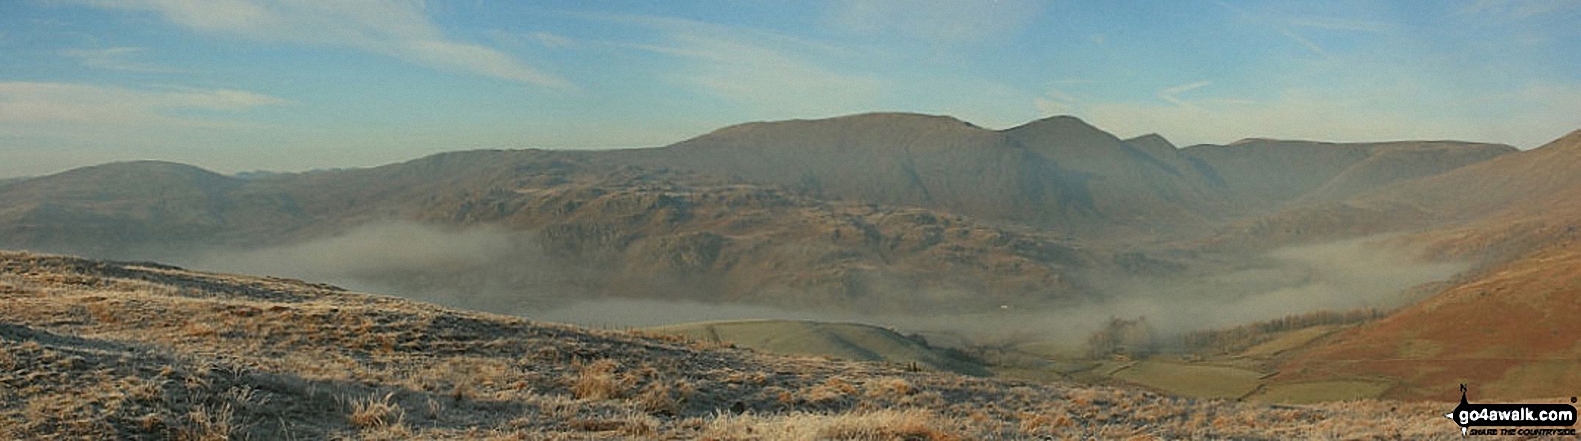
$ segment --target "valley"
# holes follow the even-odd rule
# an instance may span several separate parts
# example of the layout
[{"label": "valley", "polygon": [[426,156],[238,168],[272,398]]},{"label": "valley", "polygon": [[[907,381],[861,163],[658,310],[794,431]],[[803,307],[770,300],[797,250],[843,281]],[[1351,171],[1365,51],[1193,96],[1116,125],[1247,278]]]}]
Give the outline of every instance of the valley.
[{"label": "valley", "polygon": [[[212,269],[314,279],[458,307],[618,329],[657,325],[670,334],[782,353],[909,364],[962,373],[1103,384],[1120,382],[1191,397],[1287,402],[1364,398],[1444,398],[1444,383],[1407,371],[1363,361],[1396,359],[1373,350],[1349,365],[1312,361],[1361,350],[1345,343],[1464,289],[1513,283],[1511,264],[1566,268],[1564,259],[1524,257],[1557,239],[1546,225],[1571,221],[1567,210],[1535,210],[1517,195],[1574,188],[1539,170],[1570,167],[1576,134],[1529,152],[1485,144],[1442,142],[1339,144],[1252,139],[1227,145],[1177,148],[1158,135],[1122,140],[1067,116],[994,132],[947,116],[865,114],[821,120],[744,124],[662,148],[599,152],[485,151],[447,153],[382,167],[234,178],[179,164],[144,162],[109,164],[0,185],[0,236],[6,248],[168,261]],[[1381,311],[1363,320],[1280,329],[1228,351],[1193,349],[1181,340],[1212,329],[1357,307]],[[1147,337],[1112,350],[1092,346],[1108,320],[1149,318]],[[1486,378],[1494,394],[1578,381],[1562,375],[1514,379]],[[1575,352],[1560,345],[1546,358],[1502,363],[1512,370],[1569,371],[1552,363]],[[1459,181],[1513,169],[1522,173],[1486,185]],[[1431,195],[1431,190],[1482,187],[1454,198]],[[1415,333],[1368,342],[1420,341]]]}]

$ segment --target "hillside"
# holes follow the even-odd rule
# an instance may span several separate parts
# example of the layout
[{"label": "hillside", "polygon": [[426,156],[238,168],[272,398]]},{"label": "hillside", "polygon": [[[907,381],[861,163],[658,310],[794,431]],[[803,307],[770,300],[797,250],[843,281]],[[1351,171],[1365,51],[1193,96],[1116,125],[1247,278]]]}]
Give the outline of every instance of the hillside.
[{"label": "hillside", "polygon": [[0,188],[0,235],[10,247],[46,247],[63,251],[98,253],[128,237],[137,237],[148,243],[176,243],[231,227],[226,215],[234,201],[224,198],[224,194],[241,186],[241,181],[195,167],[167,162],[143,161],[86,167],[48,176],[16,181]]},{"label": "hillside", "polygon": [[1575,132],[1532,150],[1506,154],[1449,171],[1372,188],[1342,200],[1299,205],[1273,215],[1249,220],[1225,229],[1208,242],[1223,247],[1253,247],[1315,241],[1389,232],[1417,234],[1409,241],[1431,245],[1435,256],[1453,258],[1477,256],[1492,263],[1516,258],[1543,245],[1547,239],[1563,234],[1581,217],[1581,206],[1574,202],[1581,189],[1581,132]]},{"label": "hillside", "polygon": [[[486,150],[445,153],[380,167],[292,173],[250,173],[242,180],[179,164],[148,162],[106,164],[0,185],[0,247],[122,258],[222,264],[235,260],[264,261],[244,253],[310,249],[359,250],[344,241],[386,224],[414,224],[450,235],[484,230],[512,248],[479,268],[410,264],[397,268],[360,268],[357,275],[311,273],[345,283],[501,312],[543,299],[505,299],[498,295],[522,286],[551,287],[564,298],[635,297],[890,312],[1063,304],[1101,296],[1094,280],[1176,271],[1189,266],[1149,251],[1152,242],[1196,237],[1224,224],[1299,202],[1329,200],[1412,176],[1429,175],[1502,154],[1508,147],[1448,142],[1343,144],[1261,141],[1180,149],[1155,134],[1125,141],[1072,117],[1052,117],[1005,130],[987,130],[950,117],[909,114],[864,114],[837,118],[741,124],[663,148],[604,151]],[[489,291],[481,299],[451,302],[428,291]],[[382,256],[424,251],[379,246]],[[275,267],[223,265],[228,269],[275,272]],[[1248,229],[1257,238],[1278,236]]]},{"label": "hillside", "polygon": [[[524,286],[556,286],[560,297],[617,296],[768,304],[801,308],[849,308],[891,311],[944,308],[984,309],[1003,304],[1043,304],[1092,296],[1081,274],[1115,266],[1105,253],[1079,250],[1074,242],[1023,229],[987,226],[968,218],[932,210],[850,202],[827,202],[772,187],[730,183],[686,173],[607,164],[587,154],[538,151],[481,151],[444,154],[376,168],[267,176],[243,182],[184,166],[180,169],[219,183],[146,171],[141,163],[114,164],[26,181],[0,190],[1,245],[39,250],[84,251],[99,256],[161,258],[202,263],[220,260],[210,256],[334,242],[373,225],[407,221],[456,234],[482,229],[498,232],[497,239],[521,243],[480,268],[432,267],[365,268],[357,276],[403,292],[471,290],[508,292]],[[72,188],[138,188],[145,192],[129,196],[84,194]],[[509,308],[513,302],[506,299],[458,306]],[[933,293],[927,300],[910,296],[915,292]],[[167,213],[190,213],[190,221]],[[420,248],[387,252],[421,253]]]},{"label": "hillside", "polygon": [[1230,199],[1268,210],[1284,206],[1343,200],[1360,193],[1390,184],[1438,174],[1514,152],[1514,148],[1506,145],[1443,141],[1412,141],[1369,143],[1339,143],[1261,139],[1246,139],[1227,145],[1198,145],[1183,149],[1182,154],[1205,165]]},{"label": "hillside", "polygon": [[1574,336],[1581,332],[1581,321],[1573,319],[1581,313],[1581,243],[1572,239],[1486,271],[1480,278],[1454,287],[1374,323],[1352,329],[1318,343],[1282,365],[1277,380],[1290,382],[1384,378],[1394,382],[1384,397],[1399,399],[1452,399],[1463,382],[1477,388],[1479,397],[1513,399],[1568,395],[1581,388],[1581,349]]},{"label": "hillside", "polygon": [[1197,234],[1222,222],[1270,212],[1285,203],[1307,198],[1334,198],[1397,180],[1434,174],[1515,150],[1507,146],[1450,142],[1347,144],[1249,141],[1230,146],[1198,146],[1181,150],[1155,134],[1125,141],[1073,117],[1057,116],[1000,131],[987,130],[950,117],[912,114],[863,114],[836,118],[741,124],[662,148],[610,152],[614,160],[676,168],[782,186],[820,196],[934,208],[981,218],[1011,220],[1095,240]]},{"label": "hillside", "polygon": [[1411,399],[1452,397],[1458,383],[1478,384],[1483,396],[1521,398],[1567,393],[1581,386],[1574,360],[1581,360],[1581,347],[1574,345],[1576,305],[1581,305],[1581,266],[1576,225],[1581,224],[1581,207],[1573,202],[1581,192],[1581,131],[1533,150],[1505,155],[1443,174],[1384,187],[1335,206],[1312,207],[1285,218],[1269,221],[1264,228],[1308,232],[1306,239],[1353,233],[1355,228],[1408,232],[1393,241],[1423,247],[1425,258],[1466,259],[1479,264],[1435,295],[1378,321],[1318,341],[1297,352],[1280,367],[1279,381],[1384,380],[1392,385],[1384,396]]},{"label": "hillside", "polygon": [[1131,437],[1281,439],[1319,434],[1339,438],[1451,438],[1457,430],[1439,416],[1449,404],[1360,402],[1296,408],[1171,398],[1129,389],[1028,383],[905,370],[873,364],[781,357],[671,338],[587,330],[504,316],[465,312],[290,280],[203,273],[149,263],[119,263],[5,252],[0,254],[0,347],[0,436],[16,438],[113,436],[128,439],[321,438],[454,439],[541,437],[639,439],[965,439],[1059,437]]}]

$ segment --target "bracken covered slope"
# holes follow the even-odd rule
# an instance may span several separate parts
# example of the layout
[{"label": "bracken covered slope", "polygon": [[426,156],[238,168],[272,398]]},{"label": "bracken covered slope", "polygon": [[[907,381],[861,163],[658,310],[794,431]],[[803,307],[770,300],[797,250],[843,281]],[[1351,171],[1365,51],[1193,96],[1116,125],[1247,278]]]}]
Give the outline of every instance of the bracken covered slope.
[{"label": "bracken covered slope", "polygon": [[199,273],[155,264],[110,262],[4,252],[0,261],[0,438],[227,439],[316,439],[334,437],[373,439],[904,439],[911,440],[1065,438],[1417,438],[1458,436],[1455,426],[1438,416],[1449,405],[1366,402],[1295,408],[1170,398],[1135,390],[1002,381],[860,363],[770,356],[733,348],[662,337],[581,329],[518,318],[466,312],[291,280]]}]

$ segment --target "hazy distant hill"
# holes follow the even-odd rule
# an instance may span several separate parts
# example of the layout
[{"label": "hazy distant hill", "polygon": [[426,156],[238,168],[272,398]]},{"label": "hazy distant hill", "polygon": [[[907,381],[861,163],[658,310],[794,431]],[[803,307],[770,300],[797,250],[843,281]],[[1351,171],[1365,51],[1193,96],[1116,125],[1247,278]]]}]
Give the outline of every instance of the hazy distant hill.
[{"label": "hazy distant hill", "polygon": [[[481,151],[443,154],[375,168],[260,177],[246,182],[186,166],[161,163],[120,163],[76,170],[0,188],[0,246],[124,257],[181,256],[180,249],[203,250],[281,246],[335,237],[364,225],[402,219],[454,230],[489,225],[528,236],[535,247],[510,256],[524,273],[545,272],[586,276],[559,286],[569,295],[593,293],[666,299],[763,303],[806,308],[864,307],[889,311],[950,306],[977,309],[1075,299],[1090,295],[1078,276],[1085,269],[1113,265],[1107,258],[1040,233],[985,226],[960,216],[923,209],[850,202],[830,203],[769,187],[727,183],[708,177],[605,163],[587,152]],[[483,288],[477,272],[403,267],[371,276],[389,278],[392,285],[420,284],[426,287]],[[497,262],[487,269],[510,273],[511,262]],[[345,255],[344,259],[377,260],[385,257]]]},{"label": "hazy distant hill", "polygon": [[36,248],[97,254],[123,252],[127,246],[180,247],[208,237],[258,229],[270,224],[290,224],[299,214],[285,201],[240,194],[245,182],[191,166],[157,161],[139,161],[86,167],[52,175],[19,181],[0,188],[0,243],[13,248]]},{"label": "hazy distant hill", "polygon": [[1543,245],[1545,238],[1564,233],[1581,219],[1581,203],[1574,202],[1581,191],[1581,133],[1576,132],[1529,151],[1506,154],[1449,171],[1352,192],[1352,198],[1299,205],[1268,216],[1249,220],[1228,228],[1210,242],[1225,244],[1285,244],[1390,232],[1422,233],[1412,241],[1434,245],[1434,253],[1446,257],[1475,257],[1485,260],[1508,260]]},{"label": "hazy distant hill", "polygon": [[1051,118],[1004,131],[987,130],[949,117],[908,114],[866,114],[821,120],[751,123],[726,128],[664,148],[618,152],[615,157],[645,164],[654,164],[779,185],[824,197],[929,207],[991,219],[1013,220],[1068,233],[1080,234],[1144,229],[1165,219],[1182,226],[1201,225],[1205,214],[1200,212],[1216,200],[1196,171],[1185,166],[1175,149],[1140,149],[1071,117]]},{"label": "hazy distant hill", "polygon": [[1517,151],[1511,146],[1449,141],[1413,141],[1370,143],[1337,143],[1259,139],[1247,139],[1227,145],[1199,145],[1183,149],[1182,154],[1203,164],[1229,199],[1266,210],[1286,205],[1342,200],[1350,196],[1396,182],[1434,175]]},{"label": "hazy distant hill", "polygon": [[984,218],[1014,220],[1102,241],[1121,235],[1201,232],[1218,222],[1269,212],[1287,202],[1308,199],[1331,199],[1390,182],[1442,172],[1515,150],[1507,146],[1456,142],[1356,144],[1268,141],[1249,141],[1230,146],[1198,146],[1180,150],[1156,134],[1123,141],[1074,117],[1052,117],[1002,131],[987,130],[950,117],[885,113],[823,119],[741,124],[662,148],[611,152],[614,158],[641,164],[660,165],[779,185],[820,196],[937,208]]},{"label": "hazy distant hill", "polygon": [[[1087,275],[1120,276],[1180,269],[1128,244],[1187,237],[1283,207],[1359,194],[1412,176],[1428,176],[1506,153],[1509,147],[1455,142],[1359,144],[1258,141],[1178,149],[1158,135],[1122,140],[1072,117],[1052,117],[1005,130],[987,130],[949,117],[908,114],[868,114],[826,119],[741,124],[667,147],[616,151],[489,150],[446,153],[373,168],[229,177],[178,164],[142,162],[108,164],[0,185],[0,246],[124,258],[178,258],[195,250],[279,247],[347,235],[364,226],[393,221],[415,222],[454,231],[486,226],[531,236],[536,249],[496,259],[538,271],[581,277],[567,291],[646,297],[840,308],[990,308],[1001,304],[1034,305],[1094,296]],[[472,272],[439,267],[415,274],[407,268],[375,274],[399,284],[466,287],[480,283]]]}]

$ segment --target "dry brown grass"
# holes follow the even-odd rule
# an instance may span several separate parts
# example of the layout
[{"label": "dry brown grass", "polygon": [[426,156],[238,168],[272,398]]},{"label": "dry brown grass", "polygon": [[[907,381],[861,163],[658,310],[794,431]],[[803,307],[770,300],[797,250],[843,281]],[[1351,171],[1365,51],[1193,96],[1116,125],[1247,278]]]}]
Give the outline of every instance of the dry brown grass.
[{"label": "dry brown grass", "polygon": [[198,406],[187,415],[189,425],[178,431],[175,439],[191,441],[228,441],[237,428],[233,424],[233,410],[227,405],[213,409],[203,406]]},{"label": "dry brown grass", "polygon": [[586,364],[580,367],[571,389],[577,399],[598,400],[618,398],[625,390],[615,372],[618,365],[616,361],[609,359],[601,359],[592,363]]},{"label": "dry brown grass", "polygon": [[400,425],[404,422],[405,410],[391,401],[394,392],[385,394],[382,398],[371,396],[350,401],[350,411],[347,416],[348,420],[353,426],[363,429],[372,429],[395,425]]},{"label": "dry brown grass", "polygon": [[932,411],[909,409],[829,414],[801,413],[774,415],[757,415],[753,414],[721,416],[710,423],[703,431],[702,439],[783,441],[802,440],[848,440],[881,441],[898,440],[941,441],[966,439],[954,428],[957,424],[938,418]]},{"label": "dry brown grass", "polygon": [[1437,405],[1370,401],[1298,408],[1275,408],[1236,402],[1187,400],[1121,388],[1028,383],[905,370],[884,365],[769,356],[732,348],[700,349],[690,342],[537,323],[518,318],[461,312],[390,298],[341,292],[289,281],[206,274],[0,252],[0,413],[0,439],[78,438],[167,439],[585,439],[589,438],[750,440],[1121,438],[1458,438]]}]

